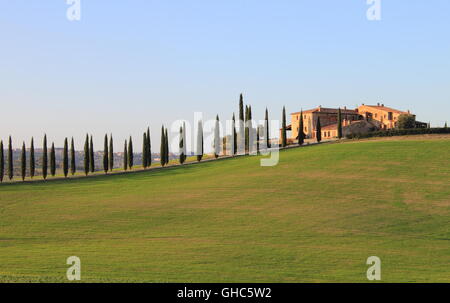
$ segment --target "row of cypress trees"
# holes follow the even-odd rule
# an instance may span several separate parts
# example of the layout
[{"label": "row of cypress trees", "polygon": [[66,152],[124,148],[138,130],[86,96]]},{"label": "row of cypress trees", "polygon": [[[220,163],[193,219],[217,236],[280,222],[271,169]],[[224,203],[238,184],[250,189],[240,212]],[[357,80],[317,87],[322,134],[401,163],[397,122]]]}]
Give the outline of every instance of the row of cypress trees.
[{"label": "row of cypress trees", "polygon": [[[244,105],[243,96],[241,93],[239,103],[239,125],[240,139],[244,140],[245,152],[249,153],[249,129],[247,122],[252,120],[252,110],[250,105],[246,105],[244,114]],[[47,136],[44,135],[43,143],[42,164],[42,174],[44,179],[48,177],[49,164],[50,166],[50,174],[55,177],[56,171],[56,159],[54,142],[52,144],[48,155]],[[63,152],[62,168],[64,176],[67,177],[70,172],[73,176],[76,172],[76,156],[73,137],[72,137],[69,151],[68,140],[69,139],[65,138]],[[95,164],[95,155],[92,135],[87,134],[84,145],[84,174],[94,173],[96,169]],[[105,135],[104,140],[103,163],[103,169],[105,173],[112,171],[114,167],[113,137]],[[169,164],[169,141],[167,128],[162,125],[161,134],[160,161],[162,166]],[[142,164],[144,168],[150,167],[152,163],[151,151],[150,128],[143,135]],[[134,158],[132,137],[130,136],[128,141],[125,139],[123,158],[123,170],[133,169],[134,164]],[[186,125],[180,126],[179,161],[182,165],[186,160]],[[197,143],[197,161],[202,161],[204,152],[203,125],[200,120],[198,124]],[[214,157],[218,159],[220,151],[219,116],[216,116],[216,123],[214,143]],[[11,136],[9,138],[8,151],[7,155],[8,163],[8,175],[11,180],[14,174],[13,165],[13,160]],[[35,175],[35,167],[34,140],[32,137],[30,147],[29,174],[32,179]],[[21,157],[21,171],[22,179],[25,179],[27,166],[26,151],[25,143],[23,143]],[[3,181],[5,168],[3,141],[0,141],[0,181]],[[232,134],[234,143],[232,150],[234,156],[237,152],[237,146],[236,142],[237,136],[235,116],[233,112],[232,123]],[[265,116],[265,126],[266,133],[264,134],[266,146],[270,148],[269,129],[269,120],[268,111],[266,107]],[[285,110],[283,106],[283,133],[284,137],[283,142],[286,142],[285,115]],[[259,151],[259,128],[257,128],[257,148]],[[224,148],[225,150],[226,138],[225,135],[223,139]]]}]

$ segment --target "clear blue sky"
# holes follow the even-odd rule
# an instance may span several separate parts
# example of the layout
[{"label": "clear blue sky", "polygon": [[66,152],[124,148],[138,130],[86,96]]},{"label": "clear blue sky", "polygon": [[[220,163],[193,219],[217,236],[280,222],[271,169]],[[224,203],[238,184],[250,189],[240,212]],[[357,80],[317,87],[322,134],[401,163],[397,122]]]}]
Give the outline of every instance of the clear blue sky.
[{"label": "clear blue sky", "polygon": [[1,0],[0,5],[0,103],[0,136],[4,141],[10,133],[17,147],[34,136],[40,146],[44,131],[57,146],[62,146],[64,136],[74,136],[78,149],[82,149],[84,135],[88,132],[94,134],[96,149],[102,149],[104,133],[113,132],[117,150],[121,149],[123,140],[131,134],[135,140],[136,150],[140,150],[142,132],[150,125],[154,149],[158,149],[161,124],[180,119],[193,120],[193,111],[203,111],[206,118],[213,118],[217,112],[221,118],[229,118],[237,109],[239,93],[244,92],[246,102],[252,104],[253,116],[262,119],[264,107],[268,107],[272,117],[279,118],[283,104],[289,113],[319,105],[333,107],[381,102],[395,108],[414,111],[422,121],[440,125],[450,118],[450,0],[382,0],[382,21],[368,21],[366,17],[367,0],[293,0],[289,1],[245,0],[212,1],[208,0],[137,0],[131,1],[81,0],[81,22],[71,22],[66,19],[66,0]]}]

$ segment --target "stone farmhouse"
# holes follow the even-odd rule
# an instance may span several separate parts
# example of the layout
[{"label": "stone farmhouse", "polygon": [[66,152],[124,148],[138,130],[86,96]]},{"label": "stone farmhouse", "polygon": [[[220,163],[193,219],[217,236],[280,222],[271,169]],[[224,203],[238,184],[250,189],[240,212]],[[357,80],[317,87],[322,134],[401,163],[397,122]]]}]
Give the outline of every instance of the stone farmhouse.
[{"label": "stone farmhouse", "polygon": [[[345,108],[341,109],[343,132],[344,136],[349,133],[361,132],[360,133],[378,130],[384,130],[396,128],[398,124],[398,119],[400,115],[411,115],[411,111],[402,111],[388,107],[383,104],[371,105],[363,104],[355,109],[349,109]],[[317,136],[317,124],[318,118],[320,118],[322,135],[322,139],[329,139],[337,137],[338,133],[338,108],[325,108],[321,106],[310,110],[303,111],[303,119],[304,127],[303,131],[307,139],[315,139]],[[291,124],[287,126],[287,131],[291,131],[291,135],[289,141],[294,141],[298,138],[299,130],[299,122],[301,112],[296,112],[291,114]],[[416,122],[418,127],[427,127],[426,123]]]}]

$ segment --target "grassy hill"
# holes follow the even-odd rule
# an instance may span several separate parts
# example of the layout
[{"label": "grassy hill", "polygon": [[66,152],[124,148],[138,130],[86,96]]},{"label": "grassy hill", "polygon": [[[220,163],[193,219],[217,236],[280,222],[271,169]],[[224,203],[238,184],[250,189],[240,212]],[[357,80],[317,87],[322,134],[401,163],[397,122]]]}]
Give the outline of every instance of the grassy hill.
[{"label": "grassy hill", "polygon": [[22,281],[65,282],[66,258],[73,255],[81,257],[82,281],[117,282],[366,282],[367,258],[374,255],[382,259],[382,282],[450,282],[450,137],[435,137],[435,139],[379,140],[313,146],[282,151],[279,165],[272,167],[259,167],[259,157],[245,157],[135,174],[105,176],[83,179],[0,185],[0,281]]}]

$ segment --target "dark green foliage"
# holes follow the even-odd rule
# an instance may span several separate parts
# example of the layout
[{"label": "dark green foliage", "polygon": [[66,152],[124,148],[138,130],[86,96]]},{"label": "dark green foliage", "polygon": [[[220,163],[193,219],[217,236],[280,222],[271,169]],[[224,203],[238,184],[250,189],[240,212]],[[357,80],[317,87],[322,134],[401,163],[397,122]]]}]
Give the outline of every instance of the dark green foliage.
[{"label": "dark green foliage", "polygon": [[89,171],[90,159],[89,142],[89,137],[87,134],[86,137],[84,147],[84,167],[85,175],[88,175]]},{"label": "dark green foliage", "polygon": [[316,134],[317,142],[319,142],[320,143],[322,139],[321,124],[320,117],[318,117],[317,122],[316,130]]},{"label": "dark green foliage", "polygon": [[236,125],[235,116],[233,112],[232,122],[233,122],[232,132],[233,130],[232,139],[232,155],[236,155],[237,151],[237,136]]},{"label": "dark green foliage", "polygon": [[0,182],[3,182],[4,174],[4,168],[5,164],[4,159],[4,152],[3,141],[0,141]]},{"label": "dark green foliage", "polygon": [[201,162],[204,153],[204,149],[203,134],[203,128],[202,123],[200,120],[198,123],[197,143],[197,161]]},{"label": "dark green foliage", "polygon": [[44,135],[43,144],[42,165],[42,173],[44,180],[45,180],[47,176],[48,166],[48,162],[47,145],[47,139],[46,135]]},{"label": "dark green foliage", "polygon": [[55,149],[53,141],[52,144],[50,154],[50,167],[51,175],[54,176],[55,176],[56,172],[56,162]]},{"label": "dark green foliage", "polygon": [[65,177],[67,177],[69,168],[69,162],[68,145],[68,141],[66,137],[64,141],[63,158],[63,172]]},{"label": "dark green foliage", "polygon": [[165,132],[165,163],[168,164],[169,162],[169,142],[168,131],[166,127]]},{"label": "dark green foliage", "polygon": [[90,140],[89,155],[90,165],[90,169],[91,173],[94,173],[95,171],[95,158],[94,153],[93,138],[91,134]]},{"label": "dark green foliage", "polygon": [[166,164],[165,159],[165,150],[166,146],[165,142],[165,137],[164,126],[162,126],[161,132],[161,136],[160,153],[160,160],[161,166],[164,166]]},{"label": "dark green foliage", "polygon": [[105,174],[108,172],[109,166],[109,162],[108,155],[109,157],[109,152],[108,147],[109,149],[108,142],[108,138],[107,134],[105,134],[104,141],[104,145],[103,162],[103,166]]},{"label": "dark green foliage", "polygon": [[71,143],[71,147],[70,151],[71,157],[71,174],[74,175],[76,171],[76,162],[75,153],[74,140],[72,136]]},{"label": "dark green foliage", "polygon": [[127,141],[126,139],[124,145],[123,162],[123,167],[125,171],[128,169],[128,156],[127,145]]},{"label": "dark green foliage", "polygon": [[147,134],[144,132],[143,136],[143,140],[142,161],[142,165],[144,169],[147,168],[147,155],[148,157],[147,148],[147,137],[146,139]]},{"label": "dark green foliage", "polygon": [[35,174],[35,161],[34,144],[34,140],[32,137],[31,141],[30,150],[30,177],[33,178]]},{"label": "dark green foliage", "polygon": [[415,116],[407,114],[403,114],[398,117],[398,123],[397,125],[399,129],[411,129],[416,127],[416,123]]},{"label": "dark green foliage", "polygon": [[359,139],[377,137],[386,137],[399,136],[412,135],[435,134],[450,134],[450,128],[415,128],[413,129],[392,129],[373,132],[368,133],[364,134],[359,134],[355,135],[351,134],[347,135],[346,138],[351,139]]},{"label": "dark green foliage", "polygon": [[10,180],[12,179],[14,174],[13,159],[12,142],[11,136],[9,137],[8,154],[8,175]]},{"label": "dark green foliage", "polygon": [[130,136],[128,144],[128,166],[130,170],[133,168],[134,162],[134,157],[133,148],[132,137]]},{"label": "dark green foliage", "polygon": [[25,144],[23,141],[21,156],[21,173],[22,179],[24,182],[26,175],[26,149]]},{"label": "dark green foliage", "polygon": [[244,110],[243,95],[241,94],[240,93],[239,109],[239,119],[240,121],[244,121]]},{"label": "dark green foliage", "polygon": [[113,138],[111,133],[109,143],[109,158],[108,156],[109,163],[109,170],[112,171],[114,167],[114,159],[113,142]]},{"label": "dark green foliage", "polygon": [[146,157],[147,163],[147,167],[150,167],[152,162],[151,148],[151,144],[150,131],[148,126],[147,131],[147,137],[146,135],[147,143],[147,159]]},{"label": "dark green foliage", "polygon": [[300,114],[299,125],[298,140],[298,144],[303,146],[305,138],[304,129],[304,125],[303,114],[302,110]]},{"label": "dark green foliage", "polygon": [[256,152],[258,156],[260,149],[260,128],[258,125],[256,129],[256,134],[257,138],[256,139]]},{"label": "dark green foliage", "polygon": [[269,148],[270,148],[270,130],[269,132],[270,127],[268,114],[268,110],[266,107],[265,116],[265,135],[266,147]]},{"label": "dark green foliage", "polygon": [[342,112],[340,107],[338,110],[338,116],[337,120],[338,118],[337,129],[338,137],[340,140],[343,136],[342,118]]},{"label": "dark green foliage", "polygon": [[282,126],[281,139],[281,143],[282,147],[286,147],[287,145],[286,125],[286,113],[285,108],[283,105],[282,118]]},{"label": "dark green foliage", "polygon": [[186,156],[184,150],[184,143],[185,145],[184,138],[184,130],[183,126],[180,126],[179,141],[179,160],[180,164],[183,164],[185,161]]}]

